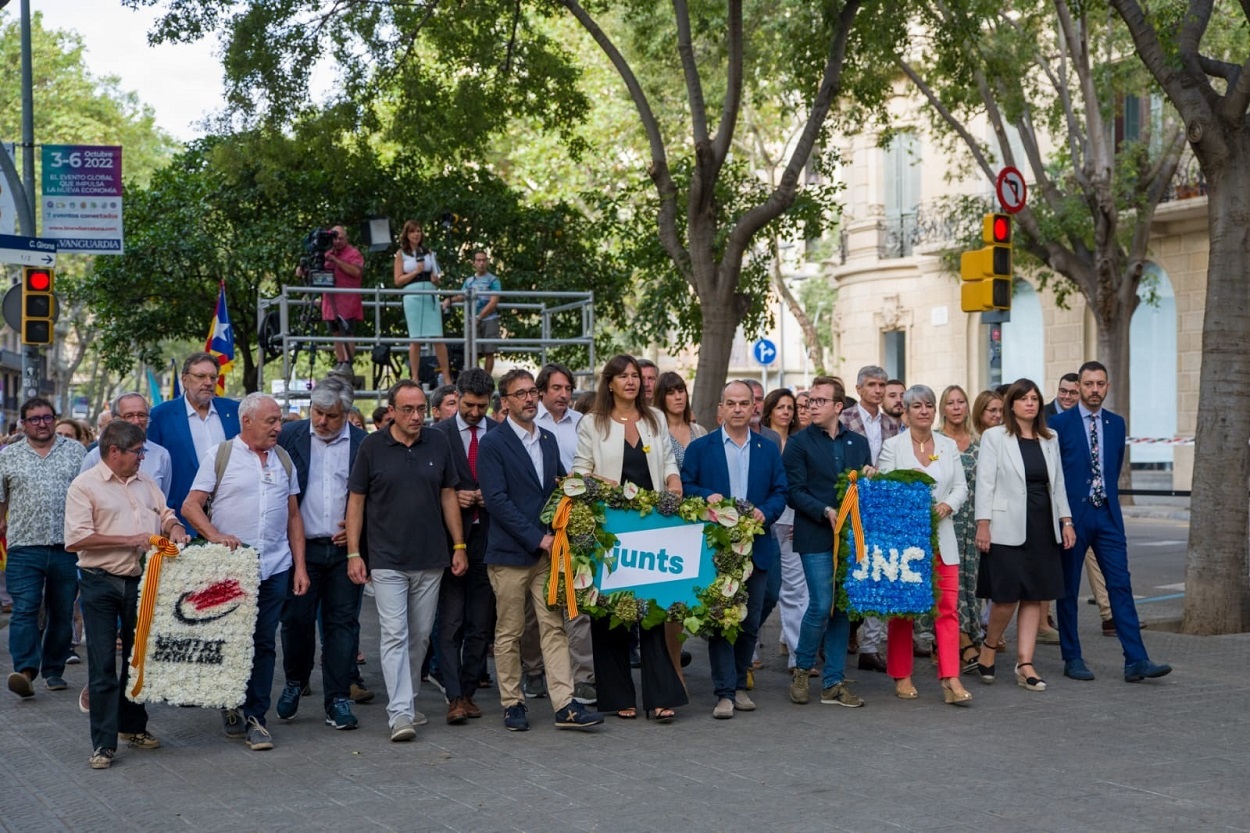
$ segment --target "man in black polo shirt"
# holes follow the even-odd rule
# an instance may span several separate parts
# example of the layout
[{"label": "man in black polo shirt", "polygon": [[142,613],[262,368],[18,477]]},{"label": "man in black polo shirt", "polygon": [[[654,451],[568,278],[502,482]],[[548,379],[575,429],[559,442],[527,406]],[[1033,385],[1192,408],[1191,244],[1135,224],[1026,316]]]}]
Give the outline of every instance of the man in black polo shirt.
[{"label": "man in black polo shirt", "polygon": [[[427,408],[426,395],[414,381],[405,378],[388,392],[388,414],[393,419],[388,429],[379,431],[362,440],[348,483],[349,494],[346,521],[349,577],[361,585],[371,573],[379,618],[381,664],[389,699],[387,708],[392,741],[409,741],[415,738],[415,726],[429,722],[412,705],[418,689],[413,683],[412,669],[421,667],[435,618],[443,572],[449,565],[454,575],[464,575],[468,565],[456,488],[458,481],[450,443],[443,433],[422,430]],[[453,542],[453,553],[449,556],[445,536],[431,533],[430,521],[440,513]],[[367,517],[370,564],[367,569],[360,555],[361,534]]]}]

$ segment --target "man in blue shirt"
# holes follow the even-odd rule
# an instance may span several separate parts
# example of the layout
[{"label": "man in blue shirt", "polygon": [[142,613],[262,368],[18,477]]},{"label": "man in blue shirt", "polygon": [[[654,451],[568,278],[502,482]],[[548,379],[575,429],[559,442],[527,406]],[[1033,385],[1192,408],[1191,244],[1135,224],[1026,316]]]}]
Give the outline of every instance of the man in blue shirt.
[{"label": "man in blue shirt", "polygon": [[466,330],[470,323],[476,328],[476,338],[487,342],[478,347],[477,353],[484,357],[484,368],[487,373],[492,373],[497,346],[494,342],[500,338],[500,321],[497,309],[500,297],[497,293],[502,288],[498,277],[489,271],[489,257],[485,251],[479,249],[474,252],[474,266],[475,274],[466,280],[462,288],[463,294],[444,299],[442,306],[445,311],[454,303],[462,301],[471,290],[476,294],[472,321],[466,321]]}]

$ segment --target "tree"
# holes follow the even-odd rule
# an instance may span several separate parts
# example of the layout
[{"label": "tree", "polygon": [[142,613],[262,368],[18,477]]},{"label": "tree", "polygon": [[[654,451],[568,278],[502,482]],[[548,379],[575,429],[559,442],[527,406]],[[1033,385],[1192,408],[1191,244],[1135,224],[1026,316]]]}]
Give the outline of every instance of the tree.
[{"label": "tree", "polygon": [[[1136,0],[1111,0],[1111,4],[1127,27],[1139,57],[1184,120],[1186,136],[1207,182],[1210,244],[1203,332],[1189,546],[1187,554],[1183,630],[1189,633],[1210,634],[1246,631],[1250,623],[1250,580],[1247,573],[1250,514],[1246,490],[1250,474],[1250,329],[1250,239],[1245,230],[1250,210],[1250,50],[1243,40],[1231,61],[1211,54],[1210,46],[1218,34],[1209,28],[1216,13],[1214,0],[1191,0],[1186,4],[1158,4],[1147,10]],[[1243,36],[1250,8],[1242,3],[1238,22]]]},{"label": "tree", "polygon": [[[425,100],[437,101],[435,132],[468,155],[512,115],[538,116],[546,128],[563,130],[580,117],[584,103],[573,56],[532,22],[562,6],[593,39],[626,87],[646,142],[651,189],[650,226],[640,240],[654,246],[657,239],[667,262],[662,271],[643,272],[640,298],[653,298],[656,285],[682,287],[659,298],[661,303],[638,307],[659,319],[672,307],[670,319],[654,321],[651,328],[699,341],[700,353],[694,396],[702,419],[711,423],[737,326],[764,321],[765,265],[743,267],[757,234],[791,210],[803,185],[805,167],[847,78],[868,78],[861,65],[876,59],[876,40],[900,38],[905,21],[885,4],[851,0],[763,2],[673,0],[671,14],[645,0],[613,5],[566,0],[525,3],[490,0],[455,5],[345,0],[329,10],[312,0],[278,4],[244,4],[237,0],[167,0],[170,7],[155,37],[191,39],[224,29],[228,85],[245,111],[255,113],[254,100],[269,112],[286,113],[272,102],[304,102],[307,74],[318,51],[309,44],[339,43],[346,98],[360,113],[400,115]],[[778,178],[749,202],[729,185],[746,179],[730,154],[747,92],[785,86],[800,129]],[[672,129],[610,28],[618,24],[634,45],[656,46],[666,62],[652,68],[682,79],[681,103],[666,112],[682,115],[683,130]],[[434,154],[448,153],[419,136],[410,137]],[[883,88],[866,84],[864,96],[879,99]],[[426,59],[412,63],[408,52]]]},{"label": "tree", "polygon": [[[939,134],[948,146],[962,146],[989,184],[998,174],[995,158],[1026,171],[1033,183],[1030,202],[1016,217],[1015,247],[1043,268],[1040,276],[1045,287],[1051,269],[1065,280],[1054,286],[1061,301],[1073,287],[1084,297],[1097,325],[1097,354],[1115,381],[1106,405],[1129,417],[1129,334],[1148,255],[1148,243],[1155,210],[1166,195],[1183,151],[1183,133],[1170,113],[1142,125],[1140,135],[1116,136],[1116,111],[1127,94],[1148,99],[1153,86],[1132,61],[1115,59],[1127,46],[1123,31],[1098,19],[1096,4],[1049,0],[1004,4],[983,0],[934,4],[917,61],[899,54],[898,65],[938,117]],[[972,119],[985,115],[995,135],[994,150],[972,131]]]}]

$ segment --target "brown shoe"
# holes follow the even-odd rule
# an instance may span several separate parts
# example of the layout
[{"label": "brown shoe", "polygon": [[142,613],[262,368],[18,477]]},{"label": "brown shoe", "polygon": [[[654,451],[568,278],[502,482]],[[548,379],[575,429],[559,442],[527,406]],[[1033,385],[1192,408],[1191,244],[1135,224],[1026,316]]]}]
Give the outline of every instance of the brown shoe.
[{"label": "brown shoe", "polygon": [[861,653],[858,658],[857,665],[858,669],[885,673],[887,669],[886,663],[878,653]]},{"label": "brown shoe", "polygon": [[468,715],[463,703],[463,698],[456,698],[451,701],[448,710],[446,720],[449,725],[463,724],[467,721]]},{"label": "brown shoe", "polygon": [[349,696],[352,701],[358,704],[364,704],[373,700],[376,694],[369,690],[362,685],[351,683]]},{"label": "brown shoe", "polygon": [[471,697],[461,698],[461,703],[468,717],[476,719],[482,717],[482,712],[479,706],[475,704]]}]

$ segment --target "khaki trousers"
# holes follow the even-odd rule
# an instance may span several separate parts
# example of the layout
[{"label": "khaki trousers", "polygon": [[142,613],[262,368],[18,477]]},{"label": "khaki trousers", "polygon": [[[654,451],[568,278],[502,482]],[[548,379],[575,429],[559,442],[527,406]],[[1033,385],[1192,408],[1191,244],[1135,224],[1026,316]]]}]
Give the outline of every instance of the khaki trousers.
[{"label": "khaki trousers", "polygon": [[1092,548],[1085,553],[1084,566],[1090,591],[1096,602],[1102,621],[1111,620],[1112,614],[1105,579],[1098,565]]},{"label": "khaki trousers", "polygon": [[504,708],[524,702],[521,685],[522,672],[520,643],[525,627],[527,597],[531,600],[533,611],[538,623],[538,635],[546,673],[549,698],[556,711],[572,701],[573,691],[568,642],[561,612],[549,610],[546,605],[545,580],[550,568],[550,557],[545,555],[534,565],[528,568],[488,564],[488,574],[496,599],[495,662],[501,701]]}]

